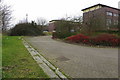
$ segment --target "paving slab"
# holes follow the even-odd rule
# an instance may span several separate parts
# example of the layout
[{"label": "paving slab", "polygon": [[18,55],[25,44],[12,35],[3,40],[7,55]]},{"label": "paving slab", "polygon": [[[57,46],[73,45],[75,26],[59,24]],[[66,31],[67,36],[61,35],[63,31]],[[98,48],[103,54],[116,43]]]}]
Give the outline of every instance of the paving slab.
[{"label": "paving slab", "polygon": [[69,76],[73,78],[118,78],[118,49],[116,48],[98,48],[88,47],[76,45],[66,43],[58,41],[51,39],[51,36],[40,36],[38,37],[25,37],[25,38],[27,41],[28,42],[40,52],[42,52],[42,55],[53,64],[59,68],[62,71]]}]

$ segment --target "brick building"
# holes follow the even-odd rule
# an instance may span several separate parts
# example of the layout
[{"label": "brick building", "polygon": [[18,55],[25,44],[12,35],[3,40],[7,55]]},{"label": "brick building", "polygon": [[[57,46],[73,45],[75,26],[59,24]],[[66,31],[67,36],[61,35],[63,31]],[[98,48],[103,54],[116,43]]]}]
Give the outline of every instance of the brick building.
[{"label": "brick building", "polygon": [[48,27],[48,31],[51,32],[54,30],[55,30],[56,26],[55,27],[56,20],[51,20],[53,21],[49,21]]},{"label": "brick building", "polygon": [[79,28],[81,27],[78,22],[67,21],[65,20],[51,20],[50,22],[49,20],[48,31],[51,32],[54,30],[60,31],[58,32],[65,31],[66,32],[67,31],[71,32],[75,32],[81,29]]},{"label": "brick building", "polygon": [[[108,29],[114,30],[118,30],[118,25],[119,19],[118,19],[120,15],[120,9],[111,7],[106,5],[101,4],[97,4],[95,5],[94,5],[90,7],[83,9],[82,8],[83,14],[83,21],[85,25],[89,25],[92,24],[92,26],[95,26],[102,27],[100,28],[105,30]],[[99,27],[98,29],[100,29]]]}]

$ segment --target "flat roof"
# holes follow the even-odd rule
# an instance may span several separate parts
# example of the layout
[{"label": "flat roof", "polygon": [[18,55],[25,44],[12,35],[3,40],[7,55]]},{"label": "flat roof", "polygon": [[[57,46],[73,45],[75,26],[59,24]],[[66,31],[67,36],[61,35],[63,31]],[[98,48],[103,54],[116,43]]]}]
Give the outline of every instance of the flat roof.
[{"label": "flat roof", "polygon": [[101,4],[97,4],[95,5],[94,5],[90,7],[83,9],[81,10],[83,11],[90,8],[97,6],[107,7],[118,10],[120,11],[120,9],[112,7],[105,5]]},{"label": "flat roof", "polygon": [[62,21],[60,20],[52,20],[50,21],[48,22],[58,21]]},{"label": "flat roof", "polygon": [[63,21],[75,23],[79,23],[80,22],[76,22],[64,20],[52,20],[48,22],[52,22]]}]

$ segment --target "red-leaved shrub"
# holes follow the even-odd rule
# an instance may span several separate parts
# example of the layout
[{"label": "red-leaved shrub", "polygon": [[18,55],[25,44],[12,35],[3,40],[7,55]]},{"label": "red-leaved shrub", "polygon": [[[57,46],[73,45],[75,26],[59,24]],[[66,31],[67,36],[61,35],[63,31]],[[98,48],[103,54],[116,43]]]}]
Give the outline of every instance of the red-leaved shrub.
[{"label": "red-leaved shrub", "polygon": [[78,35],[71,36],[66,39],[67,40],[72,42],[81,43],[89,43],[89,37],[82,34],[78,34]]},{"label": "red-leaved shrub", "polygon": [[91,38],[91,42],[93,45],[97,45],[110,46],[118,46],[119,42],[118,44],[118,39],[115,35],[107,34],[103,34],[99,35],[97,37]]},{"label": "red-leaved shrub", "polygon": [[119,46],[120,44],[120,38],[117,37],[117,36],[109,34],[102,34],[92,38],[84,35],[83,34],[79,34],[77,35],[71,36],[66,39],[67,40],[71,42],[80,43],[89,44],[93,45],[97,45],[110,46]]}]

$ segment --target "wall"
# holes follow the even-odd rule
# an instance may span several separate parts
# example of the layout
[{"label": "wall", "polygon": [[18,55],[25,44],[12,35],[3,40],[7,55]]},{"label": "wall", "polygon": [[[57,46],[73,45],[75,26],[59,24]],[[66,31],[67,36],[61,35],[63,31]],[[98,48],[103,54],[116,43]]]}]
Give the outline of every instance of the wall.
[{"label": "wall", "polygon": [[[83,20],[84,20],[84,24],[89,25],[90,24],[90,21],[92,23],[94,22],[95,24],[99,24],[99,25],[95,25],[99,27],[102,27],[102,29],[108,29],[108,26],[106,26],[106,19],[112,19],[112,25],[114,20],[118,20],[118,17],[114,17],[114,16],[108,16],[106,14],[107,11],[113,12],[113,13],[117,13],[118,14],[119,13],[118,10],[115,9],[109,8],[108,7],[102,7],[91,11],[83,13]],[[91,21],[92,19],[93,21]],[[98,20],[98,22],[96,20]],[[97,18],[95,19],[95,18]],[[96,22],[95,22],[96,21]],[[99,29],[99,28],[98,28]]]},{"label": "wall", "polygon": [[55,22],[50,22],[48,26],[48,31],[51,32],[55,29]]}]

